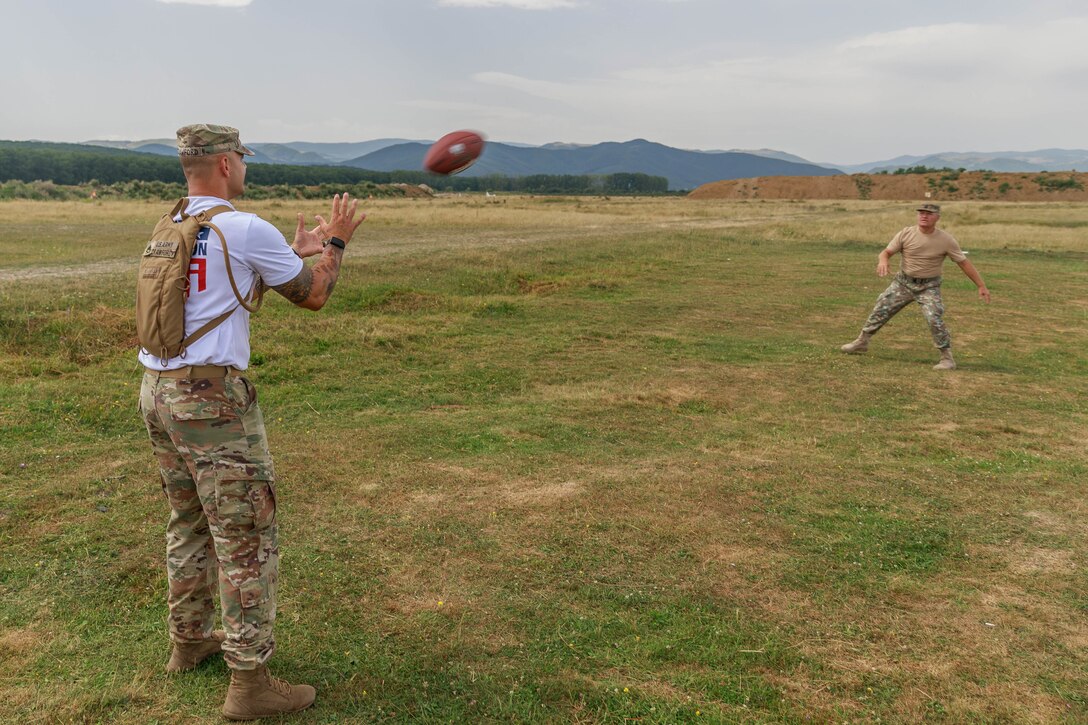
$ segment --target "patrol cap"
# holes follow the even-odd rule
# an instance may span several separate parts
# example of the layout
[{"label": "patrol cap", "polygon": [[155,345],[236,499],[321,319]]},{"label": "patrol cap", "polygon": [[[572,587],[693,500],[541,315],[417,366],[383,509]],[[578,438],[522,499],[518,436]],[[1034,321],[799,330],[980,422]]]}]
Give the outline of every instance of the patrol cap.
[{"label": "patrol cap", "polygon": [[928,212],[938,214],[940,214],[940,207],[938,204],[930,203],[926,203],[917,207],[916,211],[923,212]]},{"label": "patrol cap", "polygon": [[218,154],[234,151],[247,155],[254,155],[254,152],[240,142],[238,129],[228,126],[209,124],[191,124],[177,129],[177,146],[179,156],[202,156]]}]

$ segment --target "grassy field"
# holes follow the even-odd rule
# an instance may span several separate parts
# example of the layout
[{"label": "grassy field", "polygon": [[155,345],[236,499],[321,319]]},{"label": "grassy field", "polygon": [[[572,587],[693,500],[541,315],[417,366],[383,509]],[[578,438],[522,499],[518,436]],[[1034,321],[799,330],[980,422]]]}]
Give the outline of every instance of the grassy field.
[{"label": "grassy field", "polygon": [[[317,705],[294,722],[544,723],[855,722],[1082,723],[1088,721],[1088,541],[1085,497],[1088,371],[1088,204],[948,204],[942,222],[967,249],[995,296],[987,307],[953,263],[946,264],[945,299],[959,370],[942,374],[918,307],[907,309],[876,337],[868,356],[843,356],[836,348],[854,337],[884,283],[873,272],[878,250],[914,217],[909,204],[890,202],[716,202],[685,199],[465,198],[374,202],[348,254],[334,300],[317,315],[272,298],[253,322],[253,366],[279,475],[282,563],[275,673],[319,688]],[[137,411],[132,306],[136,257],[164,204],[0,202],[0,722],[217,723],[229,673],[220,660],[181,676],[166,677],[164,530],[167,509]],[[324,211],[311,202],[241,203],[290,232],[296,211]]]}]

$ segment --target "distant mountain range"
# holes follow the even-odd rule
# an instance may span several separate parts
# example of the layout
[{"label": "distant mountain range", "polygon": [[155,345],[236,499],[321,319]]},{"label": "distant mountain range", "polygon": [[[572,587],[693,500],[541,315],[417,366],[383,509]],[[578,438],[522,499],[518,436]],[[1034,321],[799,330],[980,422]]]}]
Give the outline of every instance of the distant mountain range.
[{"label": "distant mountain range", "polygon": [[1088,150],[1051,148],[1031,151],[973,152],[945,152],[927,155],[910,155],[856,165],[839,165],[835,167],[850,173],[893,171],[897,169],[918,166],[933,168],[949,168],[973,171],[982,170],[1000,172],[1030,172],[1088,170]]},{"label": "distant mountain range", "polygon": [[[588,145],[555,142],[541,146],[509,142],[489,142],[482,157],[462,174],[474,177],[495,174],[518,176],[541,174],[610,174],[620,172],[639,172],[668,178],[670,189],[692,189],[706,182],[761,176],[822,176],[843,173],[872,173],[916,166],[1015,172],[1088,170],[1088,150],[1047,149],[1019,152],[945,152],[927,155],[910,155],[853,165],[812,162],[795,155],[772,149],[686,150],[638,139],[622,143],[612,142]],[[256,153],[250,162],[301,165],[341,165],[378,171],[419,170],[430,140],[389,138],[347,143],[294,142],[248,144]],[[164,155],[176,154],[173,139],[153,139],[140,141],[90,141],[86,144]]]},{"label": "distant mountain range", "polygon": [[[610,142],[591,145],[552,143],[543,146],[490,142],[478,162],[462,173],[467,176],[504,175],[508,176],[610,174],[622,172],[637,172],[668,178],[670,189],[690,189],[712,181],[760,176],[803,176],[840,174],[840,170],[817,166],[796,157],[785,158],[737,151],[704,152],[678,149],[640,139],[621,143]],[[430,140],[380,139],[366,142],[333,144],[305,142],[248,144],[255,153],[249,162],[303,165],[340,165],[377,171],[420,170]],[[160,155],[175,155],[177,149],[169,138],[139,141],[89,141],[85,143]]]},{"label": "distant mountain range", "polygon": [[[799,163],[745,153],[686,151],[639,139],[621,143],[610,142],[586,146],[520,147],[503,143],[489,143],[480,159],[462,174],[472,176],[498,174],[517,176],[544,174],[611,174],[623,172],[639,172],[668,178],[670,189],[692,189],[708,181],[759,176],[817,176],[838,174],[842,172],[805,163]],[[420,168],[428,146],[424,143],[407,143],[390,146],[349,161],[343,165],[380,171]]]}]

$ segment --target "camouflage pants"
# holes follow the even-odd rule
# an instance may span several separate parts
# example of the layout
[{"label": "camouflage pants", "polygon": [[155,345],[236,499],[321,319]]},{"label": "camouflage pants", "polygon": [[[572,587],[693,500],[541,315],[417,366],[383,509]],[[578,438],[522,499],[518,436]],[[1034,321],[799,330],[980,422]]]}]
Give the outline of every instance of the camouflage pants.
[{"label": "camouflage pants", "polygon": [[243,376],[205,379],[171,379],[146,373],[142,382],[140,407],[161,472],[162,487],[172,511],[166,531],[170,640],[183,643],[205,640],[212,634],[215,616],[214,591],[217,577],[225,636],[223,651],[230,668],[253,669],[267,661],[274,650],[273,625],[275,620],[278,555],[274,473],[263,420],[253,385]]},{"label": "camouflage pants", "polygon": [[924,280],[916,280],[900,272],[893,279],[890,285],[879,297],[874,308],[862,329],[864,333],[874,334],[896,314],[912,301],[917,302],[930,329],[935,346],[941,349],[950,347],[951,341],[950,335],[943,321],[944,310],[940,287],[942,278],[938,276]]}]

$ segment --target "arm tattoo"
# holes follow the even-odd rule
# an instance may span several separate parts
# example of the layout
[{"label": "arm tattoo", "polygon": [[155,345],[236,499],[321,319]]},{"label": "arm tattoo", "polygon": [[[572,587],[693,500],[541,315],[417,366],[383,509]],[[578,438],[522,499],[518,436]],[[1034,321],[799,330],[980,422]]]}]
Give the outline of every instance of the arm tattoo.
[{"label": "arm tattoo", "polygon": [[330,246],[334,251],[322,257],[314,266],[313,269],[325,284],[324,296],[327,300],[332,293],[338,278],[343,252],[331,245]]},{"label": "arm tattoo", "polygon": [[321,305],[330,298],[338,277],[342,255],[342,251],[330,245],[317,263],[310,267],[304,267],[296,277],[288,282],[273,288],[280,294],[294,304],[301,304],[311,298],[313,294],[317,293],[317,302]]},{"label": "arm tattoo", "polygon": [[304,266],[297,276],[291,280],[275,287],[273,289],[291,302],[297,304],[303,302],[309,297],[313,282],[313,276],[310,268]]}]

